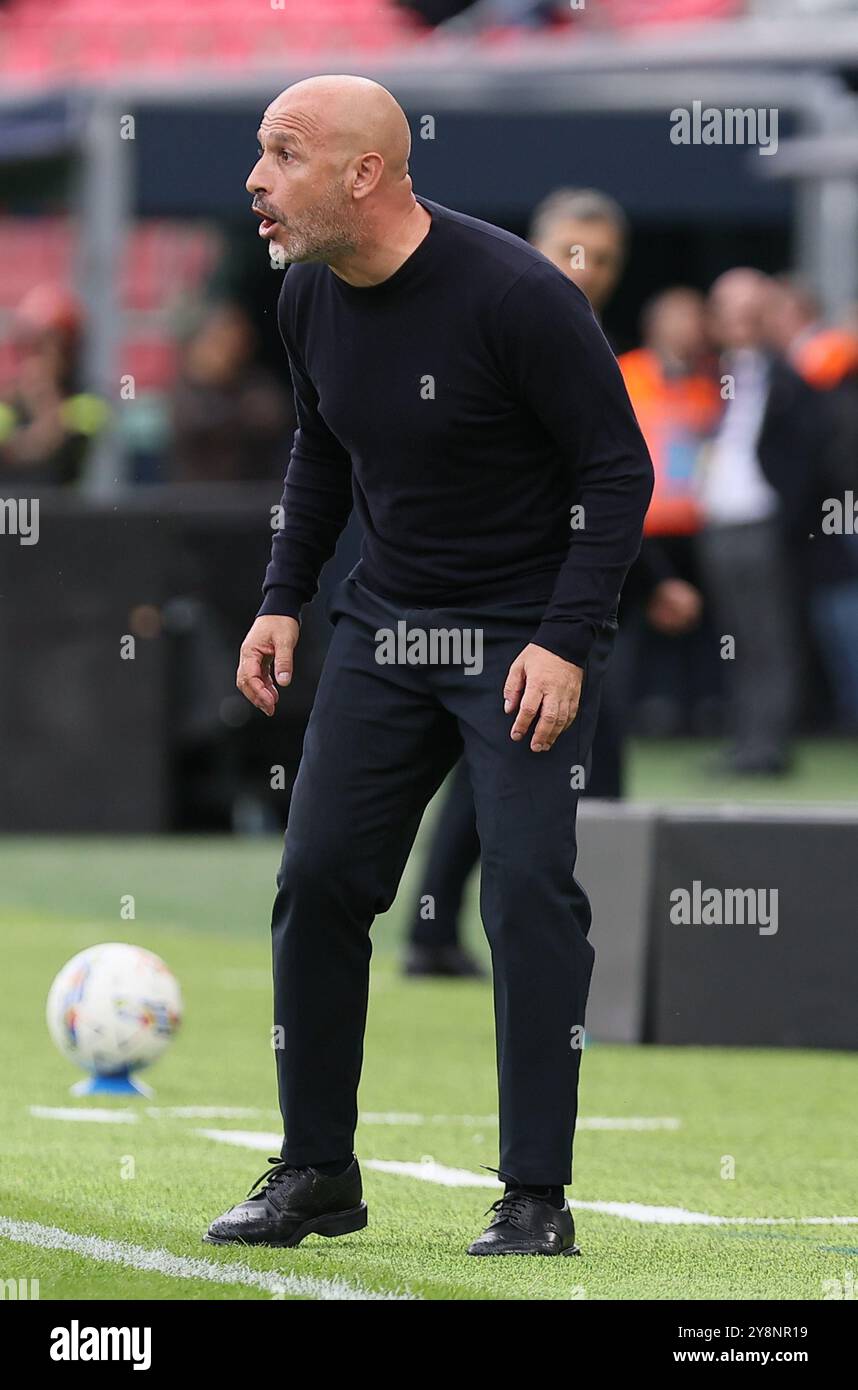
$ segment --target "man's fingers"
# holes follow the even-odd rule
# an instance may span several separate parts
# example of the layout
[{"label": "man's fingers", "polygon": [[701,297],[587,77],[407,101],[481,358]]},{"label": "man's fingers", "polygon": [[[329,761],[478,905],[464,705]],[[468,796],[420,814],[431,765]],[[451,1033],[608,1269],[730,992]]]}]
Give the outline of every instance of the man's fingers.
[{"label": "man's fingers", "polygon": [[279,694],[272,683],[270,671],[271,656],[256,649],[247,650],[242,649],[236,680],[237,687],[249,701],[267,715],[273,715]]},{"label": "man's fingers", "polygon": [[584,670],[536,645],[532,644],[523,651],[510,668],[504,692],[506,712],[511,712],[511,696],[515,697],[518,713],[510,733],[513,741],[521,741],[539,715],[530,746],[534,752],[546,751],[572,723],[577,715]]},{"label": "man's fingers", "polygon": [[281,686],[287,686],[291,681],[293,670],[293,647],[287,641],[278,641],[275,648],[273,666],[276,683]]},{"label": "man's fingers", "polygon": [[274,714],[279,698],[278,686],[285,687],[291,682],[293,671],[293,653],[299,637],[300,629],[298,620],[287,615],[265,615],[257,618],[242,644],[236,678],[236,685],[248,701],[270,717]]},{"label": "man's fingers", "polygon": [[511,737],[515,742],[523,738],[539,711],[543,693],[529,682],[525,687],[524,695],[521,701],[518,714],[511,731]]},{"label": "man's fingers", "polygon": [[251,677],[246,680],[245,684],[240,687],[248,700],[267,715],[272,716],[275,709],[277,698],[276,691],[273,695],[261,678]]},{"label": "man's fingers", "polygon": [[546,695],[543,699],[540,716],[531,743],[531,749],[535,752],[545,751],[552,746],[558,736],[569,724],[569,707],[568,702],[561,705]]},{"label": "man's fingers", "polygon": [[273,715],[277,698],[276,692],[272,694],[261,677],[255,676],[245,676],[237,681],[238,688],[249,701],[267,715]]},{"label": "man's fingers", "polygon": [[523,659],[519,657],[514,661],[509,670],[503,690],[504,704],[504,713],[510,714],[514,712],[518,706],[519,701],[526,682]]},{"label": "man's fingers", "polygon": [[272,677],[272,665],[273,659],[271,655],[264,655],[261,662],[262,680],[266,689],[273,697],[275,704],[279,697],[279,692]]},{"label": "man's fingers", "polygon": [[553,695],[527,686],[520,710],[510,735],[517,742],[526,734],[537,714],[539,715],[530,746],[533,752],[547,751],[565,729],[569,727],[577,715],[577,704],[567,700],[559,700]]}]

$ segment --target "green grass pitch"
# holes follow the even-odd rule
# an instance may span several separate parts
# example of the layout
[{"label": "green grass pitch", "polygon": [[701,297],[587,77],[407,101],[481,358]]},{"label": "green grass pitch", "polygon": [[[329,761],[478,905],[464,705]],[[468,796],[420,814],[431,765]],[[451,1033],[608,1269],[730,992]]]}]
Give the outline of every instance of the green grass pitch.
[{"label": "green grass pitch", "polygon": [[[270,1044],[269,909],[280,845],[274,841],[80,839],[6,840],[0,848],[4,1078],[0,1127],[0,1279],[38,1279],[41,1299],[245,1299],[409,1296],[424,1299],[823,1299],[858,1270],[858,1226],[829,1220],[858,1214],[855,1132],[858,1057],[844,1053],[626,1047],[591,1042],[584,1054],[573,1200],[639,1206],[575,1212],[582,1259],[475,1260],[464,1254],[497,1190],[440,1184],[366,1166],[367,1231],[338,1240],[310,1237],[295,1251],[202,1245],[207,1222],[245,1194],[273,1148],[254,1151],[208,1138],[202,1130],[276,1132],[279,1124]],[[398,945],[419,862],[412,865],[395,909],[377,923],[358,1150],[361,1160],[435,1164],[476,1174],[497,1163],[491,989],[480,982],[407,982],[398,974]],[[78,1075],[53,1049],[44,1024],[44,1001],[55,971],[74,953],[92,942],[130,939],[161,953],[182,982],[186,1023],[168,1055],[145,1077],[157,1091],[152,1101],[98,1100],[100,1108],[132,1115],[106,1123],[68,1121],[50,1112],[92,1107],[68,1094]],[[671,1224],[658,1207],[730,1218],[826,1218],[825,1224]],[[594,1128],[596,1118],[671,1118],[676,1127],[645,1130]],[[176,1113],[183,1106],[238,1110],[225,1118]],[[120,897],[134,894],[136,920],[120,920]],[[480,934],[472,896],[468,930],[475,944]]]}]

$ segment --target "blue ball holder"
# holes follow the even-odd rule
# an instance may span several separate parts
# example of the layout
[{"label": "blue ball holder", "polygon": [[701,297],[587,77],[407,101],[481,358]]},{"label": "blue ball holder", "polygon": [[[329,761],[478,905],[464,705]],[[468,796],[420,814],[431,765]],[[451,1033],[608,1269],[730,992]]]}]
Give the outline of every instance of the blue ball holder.
[{"label": "blue ball holder", "polygon": [[139,1096],[151,1099],[154,1095],[153,1089],[144,1083],[132,1080],[128,1071],[116,1074],[104,1075],[95,1072],[71,1086],[70,1091],[74,1096],[106,1095]]}]

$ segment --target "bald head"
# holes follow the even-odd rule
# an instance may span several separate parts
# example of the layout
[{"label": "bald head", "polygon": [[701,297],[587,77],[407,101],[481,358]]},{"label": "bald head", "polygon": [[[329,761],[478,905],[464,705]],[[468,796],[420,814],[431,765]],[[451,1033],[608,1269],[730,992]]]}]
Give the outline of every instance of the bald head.
[{"label": "bald head", "polygon": [[278,119],[311,142],[329,145],[347,162],[369,153],[376,153],[384,162],[383,179],[396,181],[406,175],[411,143],[410,129],[404,112],[390,92],[378,83],[364,77],[348,75],[329,75],[309,78],[294,84],[282,92],[267,109],[264,119]]},{"label": "bald head", "polygon": [[768,276],[753,268],[741,267],[726,272],[715,281],[710,291],[709,300],[713,336],[725,349],[754,348],[762,346],[765,340],[765,316],[771,293],[771,282]]},{"label": "bald head", "polygon": [[286,260],[329,260],[353,251],[366,233],[409,210],[414,203],[408,168],[411,139],[406,115],[389,91],[371,79],[350,75],[322,75],[300,81],[282,91],[266,108],[258,134],[260,157],[246,183],[254,198],[254,208],[263,218],[259,234],[281,248]]}]

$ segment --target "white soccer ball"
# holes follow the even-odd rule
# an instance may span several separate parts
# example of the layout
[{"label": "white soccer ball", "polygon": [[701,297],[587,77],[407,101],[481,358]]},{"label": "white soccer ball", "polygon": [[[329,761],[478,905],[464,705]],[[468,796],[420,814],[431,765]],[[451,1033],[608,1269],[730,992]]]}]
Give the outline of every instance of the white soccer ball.
[{"label": "white soccer ball", "polygon": [[182,1001],[178,981],[160,958],[146,949],[123,943],[104,943],[87,949],[72,957],[56,976],[47,999],[47,1025],[58,1050],[83,1069],[104,1076],[115,1076],[148,1066],[162,1054],[181,1023]]}]

